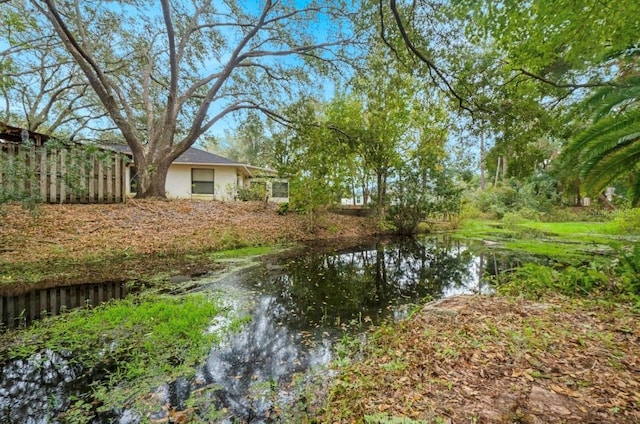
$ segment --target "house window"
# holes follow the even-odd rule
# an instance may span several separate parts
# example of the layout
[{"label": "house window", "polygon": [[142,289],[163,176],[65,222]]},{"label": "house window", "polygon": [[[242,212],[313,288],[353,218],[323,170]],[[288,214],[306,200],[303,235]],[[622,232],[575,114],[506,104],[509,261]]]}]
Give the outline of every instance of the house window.
[{"label": "house window", "polygon": [[285,198],[289,197],[288,190],[289,190],[289,186],[288,182],[284,181],[282,182],[273,182],[272,185],[272,197],[277,198]]},{"label": "house window", "polygon": [[210,169],[192,168],[192,194],[214,194],[214,169]]}]

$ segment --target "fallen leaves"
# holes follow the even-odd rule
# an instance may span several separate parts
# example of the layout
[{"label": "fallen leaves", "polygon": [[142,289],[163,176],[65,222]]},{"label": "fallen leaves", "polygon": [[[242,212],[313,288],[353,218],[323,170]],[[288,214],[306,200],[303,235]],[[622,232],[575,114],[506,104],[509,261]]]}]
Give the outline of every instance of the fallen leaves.
[{"label": "fallen leaves", "polygon": [[[598,305],[558,299],[542,304],[502,297],[459,296],[430,304],[410,319],[372,337],[364,358],[344,371],[341,377],[350,380],[354,391],[333,392],[323,418],[328,422],[363,422],[363,417],[384,413],[390,419],[410,418],[431,422],[446,420],[453,422],[528,423],[571,423],[594,422],[640,423],[640,381],[639,354],[640,326],[638,317],[628,306],[610,304]],[[388,367],[383,365],[401,361],[406,367]],[[348,413],[340,405],[349,405]]]},{"label": "fallen leaves", "polygon": [[260,202],[231,202],[176,200],[167,201],[131,199],[125,204],[86,204],[40,205],[32,212],[16,204],[0,204],[0,267],[18,264],[26,270],[29,264],[40,264],[62,262],[86,263],[135,255],[168,255],[228,249],[243,246],[366,236],[376,233],[375,221],[370,218],[340,215],[328,212],[320,218],[313,232],[309,231],[305,217],[293,213],[278,215],[277,205]]}]

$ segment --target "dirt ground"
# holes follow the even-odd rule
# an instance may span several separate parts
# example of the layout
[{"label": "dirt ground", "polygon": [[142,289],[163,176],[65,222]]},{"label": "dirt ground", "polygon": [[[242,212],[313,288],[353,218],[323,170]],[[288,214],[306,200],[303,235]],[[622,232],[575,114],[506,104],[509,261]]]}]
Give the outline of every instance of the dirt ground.
[{"label": "dirt ground", "polygon": [[624,305],[556,299],[541,303],[496,296],[459,296],[427,305],[410,319],[375,337],[363,359],[339,377],[331,402],[333,406],[324,417],[328,422],[482,423],[640,423],[640,323],[637,315]]},{"label": "dirt ground", "polygon": [[349,216],[328,212],[311,223],[308,217],[292,213],[278,215],[278,205],[259,202],[222,202],[179,200],[164,201],[130,199],[124,204],[87,204],[39,205],[31,211],[18,204],[0,205],[0,291],[18,290],[23,286],[31,288],[63,284],[83,283],[108,279],[128,279],[151,270],[166,270],[170,272],[180,268],[193,268],[192,272],[207,266],[193,254],[249,246],[366,237],[378,232],[373,218]]}]

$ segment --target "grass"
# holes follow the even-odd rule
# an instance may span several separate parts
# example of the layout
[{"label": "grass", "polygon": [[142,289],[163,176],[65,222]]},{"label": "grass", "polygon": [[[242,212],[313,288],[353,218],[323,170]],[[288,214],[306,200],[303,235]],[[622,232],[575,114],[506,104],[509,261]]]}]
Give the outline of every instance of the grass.
[{"label": "grass", "polygon": [[[202,362],[212,347],[230,332],[242,325],[247,318],[233,317],[219,295],[198,293],[179,296],[170,296],[148,293],[104,304],[92,309],[85,308],[73,310],[59,316],[42,320],[25,330],[9,332],[1,336],[1,357],[5,360],[28,359],[36,353],[47,349],[62,355],[72,362],[82,366],[85,372],[94,374],[93,394],[91,399],[79,399],[67,413],[76,418],[85,417],[88,422],[93,412],[92,408],[86,409],[87,402],[101,409],[121,408],[166,381],[182,376],[194,375],[196,365]],[[216,331],[208,331],[214,320],[226,322],[222,327],[217,327]]]},{"label": "grass", "polygon": [[248,247],[212,252],[209,256],[212,260],[227,259],[244,258],[263,255],[274,253],[283,249],[276,246],[248,246]]},{"label": "grass", "polygon": [[590,257],[594,254],[600,254],[610,252],[610,244],[620,242],[631,242],[638,239],[638,235],[629,234],[629,230],[618,220],[613,220],[606,222],[541,222],[522,219],[505,221],[485,220],[465,220],[460,228],[454,235],[459,238],[496,242],[499,247],[509,250],[527,252],[535,255],[546,256],[561,260]]}]

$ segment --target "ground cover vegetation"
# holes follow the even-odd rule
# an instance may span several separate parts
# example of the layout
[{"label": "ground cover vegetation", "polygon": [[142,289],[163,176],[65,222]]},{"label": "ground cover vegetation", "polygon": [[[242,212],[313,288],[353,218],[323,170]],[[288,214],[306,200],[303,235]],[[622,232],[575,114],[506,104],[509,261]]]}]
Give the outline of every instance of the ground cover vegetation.
[{"label": "ground cover vegetation", "polygon": [[159,407],[147,400],[149,394],[169,379],[193,376],[197,365],[201,364],[210,350],[247,320],[225,304],[225,297],[220,293],[198,293],[175,295],[160,294],[156,289],[130,296],[122,300],[104,303],[94,308],[82,308],[71,310],[58,317],[42,319],[26,330],[10,332],[1,336],[3,341],[0,356],[5,365],[14,361],[32,361],[40,355],[58,355],[65,359],[65,367],[77,370],[94,381],[91,391],[74,397],[49,399],[53,406],[68,404],[58,419],[68,423],[90,422],[96,413],[135,408],[138,413],[146,414],[147,408]]},{"label": "ground cover vegetation", "polygon": [[[408,321],[376,330],[366,345],[356,345],[363,360],[343,368],[322,408],[305,410],[304,420],[347,422],[640,422],[637,351],[640,254],[637,237],[639,222],[638,64],[639,4],[633,0],[496,2],[421,0],[406,2],[366,0],[349,7],[265,1],[256,11],[230,1],[219,6],[204,0],[192,8],[162,0],[160,12],[148,14],[153,2],[122,2],[119,8],[100,2],[3,2],[0,83],[4,119],[66,139],[127,143],[142,174],[140,196],[163,196],[167,164],[196,141],[211,150],[274,169],[290,179],[290,203],[277,209],[262,202],[222,203],[132,201],[122,205],[34,206],[27,210],[15,203],[0,205],[1,289],[15,291],[30,285],[64,284],[113,276],[127,280],[155,275],[195,274],[217,268],[215,250],[342,236],[360,237],[387,230],[410,234],[444,218],[456,224],[465,216],[462,233],[491,248],[525,250],[537,256],[551,256],[554,263],[526,265],[493,281],[500,297],[456,298],[417,311]],[[346,217],[329,212],[344,199],[371,206],[371,218]],[[239,126],[215,137],[208,130],[234,112]],[[20,162],[0,157],[0,175],[27,173]],[[30,193],[14,193],[2,186],[2,200],[36,204]],[[310,28],[324,21],[332,30],[317,36]],[[105,44],[104,31],[114,34],[112,44]]]}]

